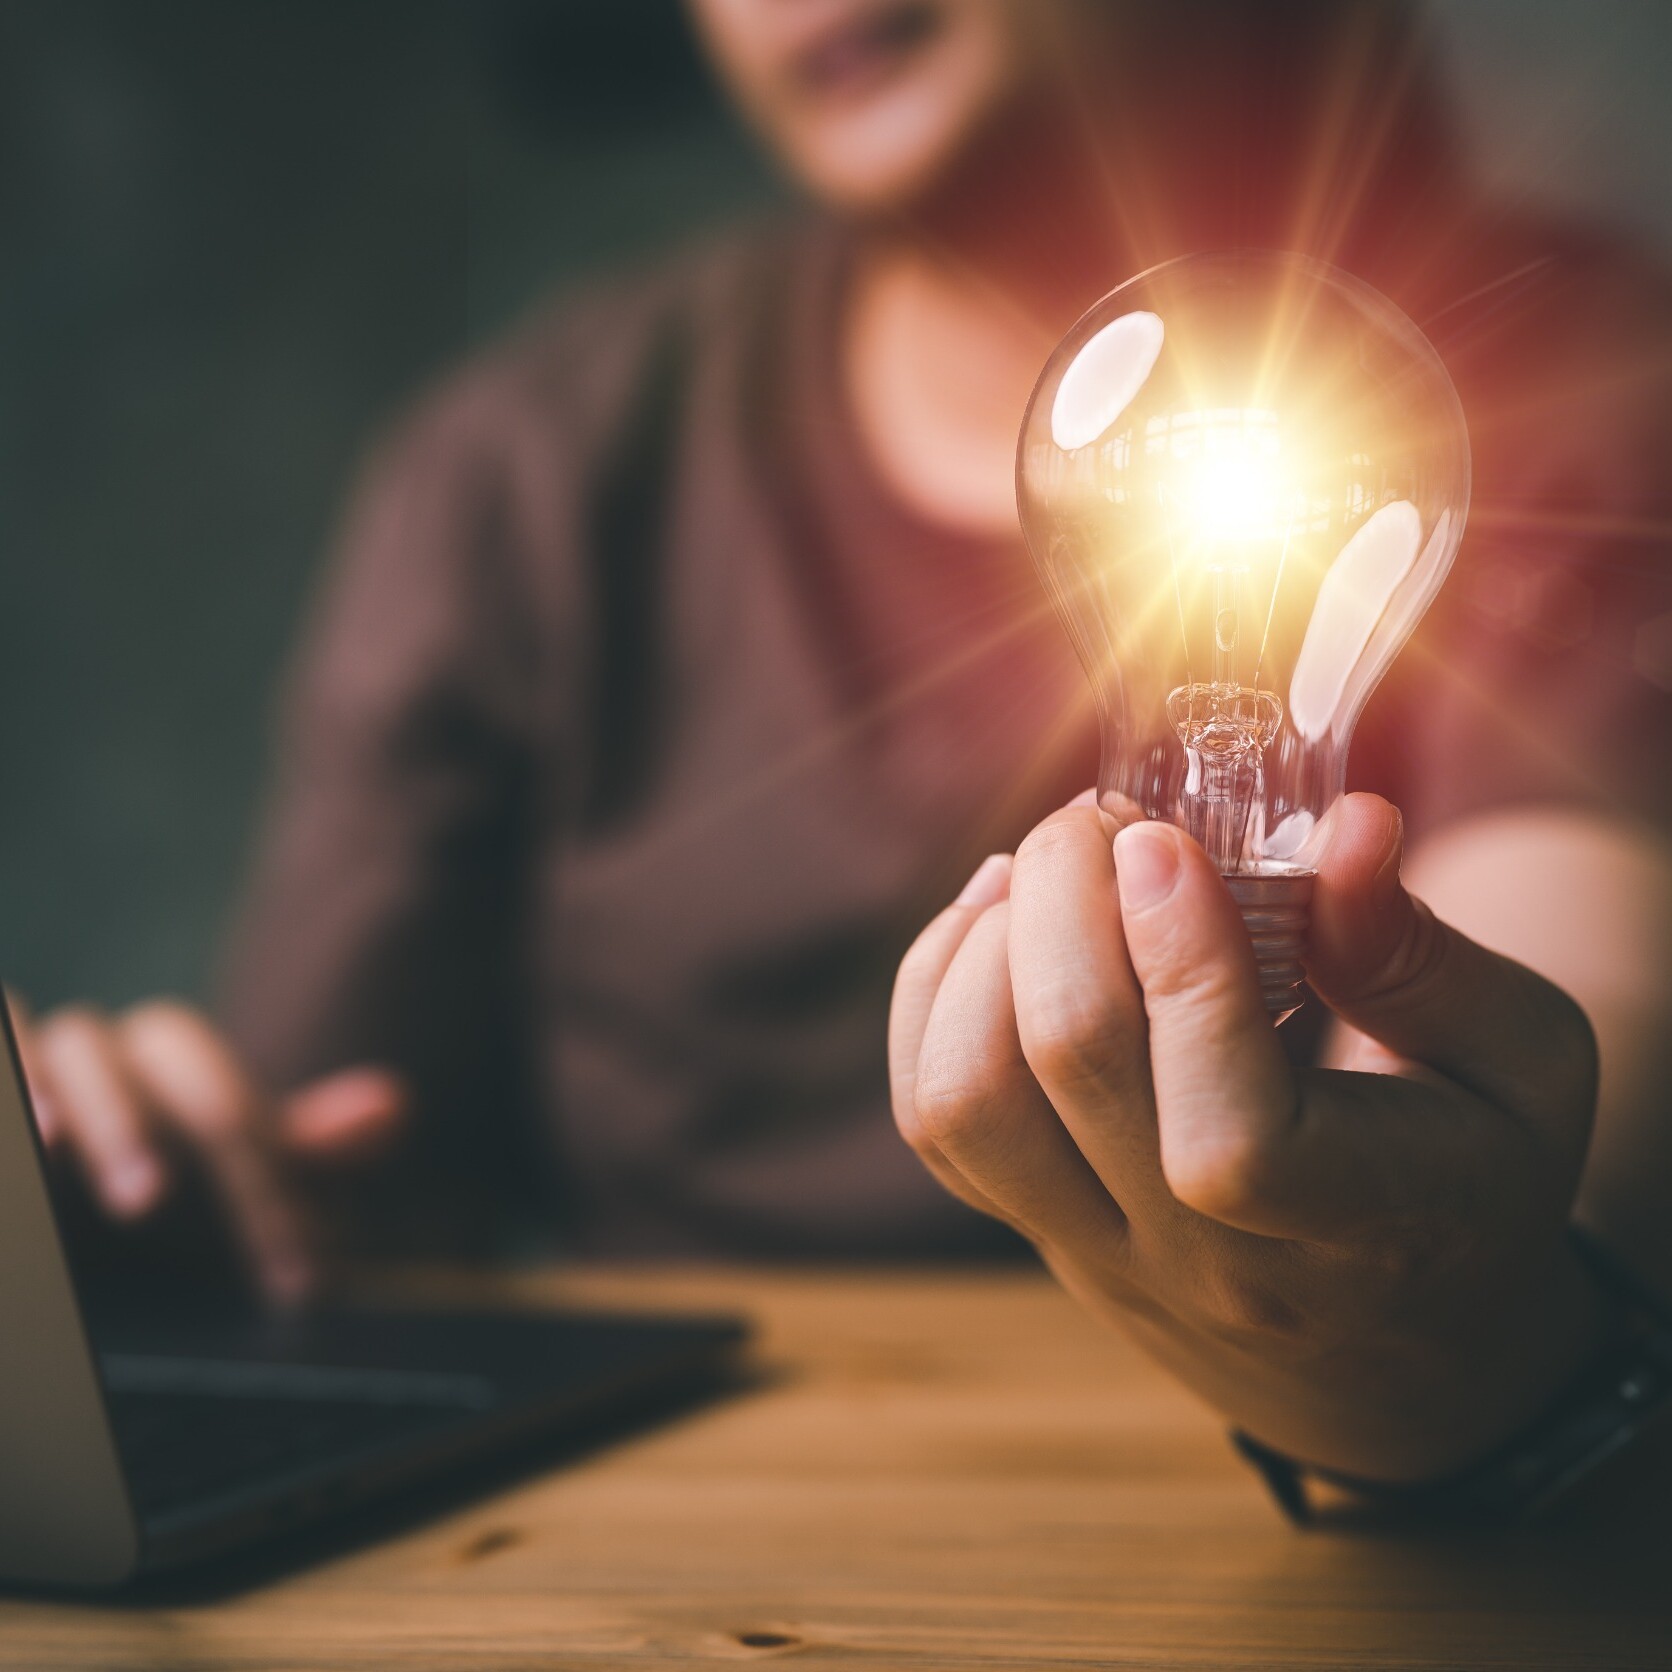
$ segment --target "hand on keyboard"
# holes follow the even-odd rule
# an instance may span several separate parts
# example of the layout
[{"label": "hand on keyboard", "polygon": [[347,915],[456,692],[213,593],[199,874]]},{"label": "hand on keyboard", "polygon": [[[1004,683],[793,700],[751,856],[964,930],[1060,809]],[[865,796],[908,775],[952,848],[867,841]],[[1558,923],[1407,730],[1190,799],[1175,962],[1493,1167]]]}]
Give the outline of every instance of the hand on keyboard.
[{"label": "hand on keyboard", "polygon": [[114,1221],[132,1224],[155,1216],[192,1162],[197,1164],[264,1294],[278,1303],[302,1299],[316,1282],[319,1250],[305,1203],[306,1173],[355,1166],[386,1150],[403,1125],[408,1099],[401,1078],[382,1068],[364,1067],[338,1072],[284,1096],[270,1095],[208,1019],[183,1004],[156,1000],[112,1018],[85,1006],[65,1008],[34,1022],[14,994],[12,1008],[40,1134],[47,1151],[75,1166],[99,1210]]}]

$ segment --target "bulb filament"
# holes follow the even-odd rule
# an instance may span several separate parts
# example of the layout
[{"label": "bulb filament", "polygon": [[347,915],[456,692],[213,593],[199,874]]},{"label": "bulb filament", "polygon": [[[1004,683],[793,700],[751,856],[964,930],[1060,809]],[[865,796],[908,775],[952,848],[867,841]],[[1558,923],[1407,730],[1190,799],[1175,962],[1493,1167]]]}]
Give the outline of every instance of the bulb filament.
[{"label": "bulb filament", "polygon": [[1273,693],[1227,681],[1195,682],[1176,688],[1167,699],[1168,718],[1186,751],[1187,771],[1177,820],[1197,839],[1225,874],[1241,870],[1252,810],[1263,803],[1263,753],[1276,736],[1282,720],[1282,704]]}]

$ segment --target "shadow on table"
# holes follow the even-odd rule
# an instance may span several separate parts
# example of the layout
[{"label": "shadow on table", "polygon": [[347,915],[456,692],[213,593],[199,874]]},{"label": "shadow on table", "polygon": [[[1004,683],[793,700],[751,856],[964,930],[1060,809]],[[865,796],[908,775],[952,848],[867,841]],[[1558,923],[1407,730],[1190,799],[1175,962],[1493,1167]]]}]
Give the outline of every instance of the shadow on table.
[{"label": "shadow on table", "polygon": [[[1278,1557],[1258,1576],[1260,1606],[1306,1610],[1333,1594],[1351,1592],[1360,1621],[1377,1620],[1381,1655],[1451,1634],[1454,1649],[1473,1623],[1515,1621],[1521,1633],[1549,1632],[1550,1648],[1572,1652],[1590,1640],[1596,1654],[1581,1663],[1599,1668],[1618,1665],[1672,1667],[1672,1424],[1662,1423],[1536,1520],[1515,1528],[1397,1525],[1350,1519],[1298,1533],[1274,1547]],[[1634,1646],[1660,1645],[1649,1660],[1635,1658]]]}]

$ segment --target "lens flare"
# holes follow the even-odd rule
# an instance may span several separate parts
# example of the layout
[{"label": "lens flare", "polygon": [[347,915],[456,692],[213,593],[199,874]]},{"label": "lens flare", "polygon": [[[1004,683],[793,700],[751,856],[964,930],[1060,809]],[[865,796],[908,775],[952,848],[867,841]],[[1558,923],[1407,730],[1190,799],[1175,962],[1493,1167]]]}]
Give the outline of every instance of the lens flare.
[{"label": "lens flare", "polygon": [[1343,793],[1350,735],[1369,695],[1433,598],[1457,550],[1469,499],[1470,449],[1455,391],[1431,346],[1393,304],[1346,274],[1300,257],[1239,251],[1169,262],[1111,293],[1078,323],[1047,364],[1025,417],[1018,453],[1018,504],[1031,551],[1090,677],[1104,729],[1099,801],[1117,819],[1166,818],[1192,833],[1233,883],[1254,923],[1280,916],[1284,932],[1266,945],[1267,1000],[1278,1014],[1294,1007],[1299,925],[1328,814]]}]

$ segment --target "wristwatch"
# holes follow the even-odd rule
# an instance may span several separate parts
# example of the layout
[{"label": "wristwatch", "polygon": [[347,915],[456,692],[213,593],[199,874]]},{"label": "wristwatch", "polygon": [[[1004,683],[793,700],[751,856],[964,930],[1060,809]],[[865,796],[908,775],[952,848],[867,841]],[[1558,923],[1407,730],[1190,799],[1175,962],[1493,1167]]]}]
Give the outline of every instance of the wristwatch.
[{"label": "wristwatch", "polygon": [[1281,1509],[1296,1526],[1316,1525],[1322,1518],[1310,1482],[1333,1488],[1356,1501],[1356,1520],[1367,1510],[1402,1521],[1510,1522],[1536,1516],[1611,1456],[1625,1448],[1672,1406],[1672,1309],[1592,1234],[1577,1225],[1570,1230],[1579,1260],[1621,1309],[1622,1330],[1530,1428],[1467,1468],[1432,1481],[1409,1484],[1370,1481],[1289,1458],[1238,1429],[1230,1433],[1235,1450],[1259,1472]]}]

